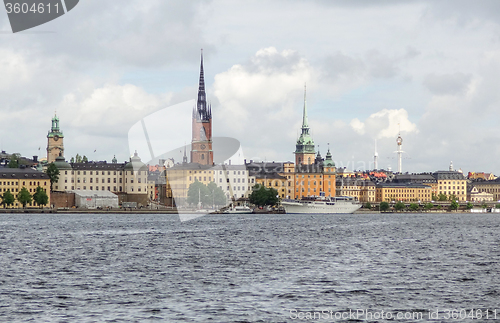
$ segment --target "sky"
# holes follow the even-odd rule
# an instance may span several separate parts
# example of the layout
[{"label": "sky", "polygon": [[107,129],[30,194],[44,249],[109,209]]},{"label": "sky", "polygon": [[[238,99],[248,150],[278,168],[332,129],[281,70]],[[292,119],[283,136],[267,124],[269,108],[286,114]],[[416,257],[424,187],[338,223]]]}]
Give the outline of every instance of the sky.
[{"label": "sky", "polygon": [[128,160],[134,150],[142,151],[146,148],[130,140],[129,131],[142,120],[155,119],[158,125],[148,133],[173,150],[190,142],[192,104],[197,95],[201,48],[203,48],[207,97],[213,112],[213,136],[238,139],[246,160],[293,161],[296,141],[300,132],[306,83],[309,123],[314,141],[323,157],[329,147],[337,166],[355,170],[372,169],[376,141],[380,168],[397,168],[396,139],[400,132],[403,139],[403,171],[412,173],[448,170],[451,160],[456,170],[500,173],[500,130],[496,124],[500,101],[497,79],[500,75],[500,1],[402,1],[390,0],[242,1],[224,0],[204,1],[128,0],[112,1],[82,0],[74,9],[59,18],[34,28],[13,35],[5,9],[0,12],[0,148],[10,153],[44,157],[52,116],[57,113],[64,136],[65,156],[67,160],[78,153],[92,160]]}]

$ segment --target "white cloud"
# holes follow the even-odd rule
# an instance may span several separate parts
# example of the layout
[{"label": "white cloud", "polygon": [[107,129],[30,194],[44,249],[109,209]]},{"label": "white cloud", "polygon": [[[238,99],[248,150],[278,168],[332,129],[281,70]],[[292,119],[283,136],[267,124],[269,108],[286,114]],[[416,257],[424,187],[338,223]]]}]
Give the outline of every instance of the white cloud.
[{"label": "white cloud", "polygon": [[350,125],[354,131],[361,135],[365,134],[365,133],[378,139],[387,138],[395,138],[399,132],[410,133],[417,133],[418,131],[417,126],[408,119],[408,112],[404,109],[392,110],[384,109],[372,114],[363,122],[356,118],[351,121]]},{"label": "white cloud", "polygon": [[101,87],[83,92],[78,91],[67,94],[60,105],[61,116],[73,127],[81,129],[86,132],[103,135],[117,135],[125,133],[131,125],[144,116],[169,105],[170,99],[170,95],[158,95],[146,93],[143,89],[131,84],[120,85],[114,84],[106,84]]}]

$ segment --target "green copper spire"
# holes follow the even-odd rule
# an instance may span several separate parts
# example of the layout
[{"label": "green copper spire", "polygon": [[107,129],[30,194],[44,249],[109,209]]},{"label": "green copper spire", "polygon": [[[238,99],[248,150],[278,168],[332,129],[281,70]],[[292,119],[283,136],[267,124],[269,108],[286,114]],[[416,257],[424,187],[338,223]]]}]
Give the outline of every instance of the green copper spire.
[{"label": "green copper spire", "polygon": [[333,160],[332,161],[332,156],[329,148],[328,146],[328,151],[326,155],[326,157],[324,163],[323,162],[324,167],[335,167],[335,164]]},{"label": "green copper spire", "polygon": [[49,138],[57,136],[58,138],[62,138],[64,137],[62,131],[60,130],[59,123],[59,119],[56,114],[53,116],[52,121],[51,132],[50,130],[48,134],[48,138]]},{"label": "green copper spire", "polygon": [[295,153],[315,153],[314,142],[309,132],[308,120],[307,115],[306,92],[306,87],[304,87],[304,99],[303,118],[303,122],[301,130],[301,134],[298,140],[297,139],[296,149]]},{"label": "green copper spire", "polygon": [[302,129],[306,128],[308,132],[309,129],[308,122],[307,112],[306,97],[306,83],[304,86],[304,99],[303,116],[303,120]]}]

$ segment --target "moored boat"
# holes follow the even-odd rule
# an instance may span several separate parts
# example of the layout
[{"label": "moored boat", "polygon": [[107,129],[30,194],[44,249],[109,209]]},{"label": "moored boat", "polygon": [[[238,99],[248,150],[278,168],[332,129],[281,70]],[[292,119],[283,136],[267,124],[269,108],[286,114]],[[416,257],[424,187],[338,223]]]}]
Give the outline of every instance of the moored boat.
[{"label": "moored boat", "polygon": [[361,204],[352,197],[341,196],[339,197],[307,197],[300,200],[283,200],[281,203],[287,214],[300,214],[307,213],[324,214],[347,213],[352,213],[361,208]]},{"label": "moored boat", "polygon": [[253,211],[250,207],[246,206],[235,206],[227,209],[222,213],[227,214],[246,214],[253,213]]}]

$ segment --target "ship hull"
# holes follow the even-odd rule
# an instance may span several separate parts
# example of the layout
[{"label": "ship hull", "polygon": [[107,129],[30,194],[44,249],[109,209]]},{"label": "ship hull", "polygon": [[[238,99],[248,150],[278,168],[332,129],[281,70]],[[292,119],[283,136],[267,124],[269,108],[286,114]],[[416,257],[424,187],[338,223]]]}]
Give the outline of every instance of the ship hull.
[{"label": "ship hull", "polygon": [[349,214],[354,212],[359,209],[361,205],[357,203],[347,202],[342,201],[342,202],[331,203],[314,201],[316,202],[304,202],[292,201],[290,202],[282,202],[283,207],[284,207],[287,214]]}]

